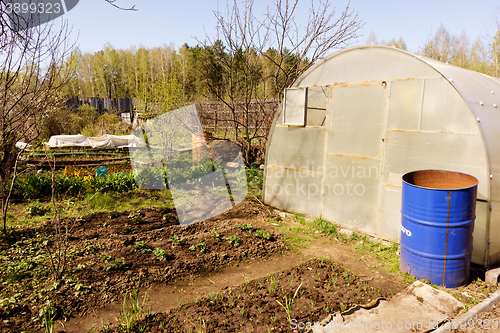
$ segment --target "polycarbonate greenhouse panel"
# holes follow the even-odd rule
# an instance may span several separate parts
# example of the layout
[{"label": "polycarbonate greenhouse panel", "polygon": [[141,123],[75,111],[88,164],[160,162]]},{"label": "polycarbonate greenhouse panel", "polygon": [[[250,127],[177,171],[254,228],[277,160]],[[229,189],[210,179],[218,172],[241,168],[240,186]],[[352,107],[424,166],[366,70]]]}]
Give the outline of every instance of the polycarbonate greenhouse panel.
[{"label": "polycarbonate greenhouse panel", "polygon": [[471,134],[480,135],[480,131],[468,106],[455,89],[445,78],[439,79],[425,79],[425,88],[422,112],[422,121],[421,130],[426,131],[432,131],[444,133],[450,133]]},{"label": "polycarbonate greenhouse panel", "polygon": [[305,214],[315,217],[319,217],[321,210],[321,184],[322,174],[315,174],[282,168],[274,166],[266,166],[266,177],[265,190],[266,194],[265,198],[269,205],[288,211]]},{"label": "polycarbonate greenhouse panel", "polygon": [[441,76],[438,72],[411,54],[390,48],[368,47],[363,47],[354,52],[350,49],[342,50],[318,63],[313,66],[297,80],[294,86],[298,86],[329,85],[334,83],[351,82],[357,82],[375,80],[383,80],[395,78],[440,78]]},{"label": "polycarbonate greenhouse panel", "polygon": [[271,143],[270,149],[273,153],[269,157],[267,163],[269,165],[285,167],[296,169],[302,169],[312,171],[316,168],[323,165],[324,153],[324,137],[326,130],[323,128],[311,128],[289,127],[284,125],[275,127],[274,134],[275,139]]},{"label": "polycarbonate greenhouse panel", "polygon": [[391,92],[390,99],[390,110],[397,110],[397,112],[389,112],[389,118],[388,129],[413,130],[421,130],[422,110],[422,105],[424,86],[424,80],[403,80],[401,81],[394,81],[390,83],[390,88]]},{"label": "polycarbonate greenhouse panel", "polygon": [[401,196],[401,181],[398,181],[398,185],[384,184],[381,191],[381,205],[380,220],[376,234],[381,236],[388,240],[395,241],[399,240],[401,232],[400,224],[401,216],[400,210],[402,197]]},{"label": "polycarbonate greenhouse panel", "polygon": [[304,126],[305,124],[305,114],[307,107],[306,100],[307,102],[307,88],[302,88],[291,88],[285,89],[284,94],[284,105],[283,120],[283,124],[289,125]]},{"label": "polycarbonate greenhouse panel", "polygon": [[386,118],[387,89],[379,82],[370,86],[334,86],[331,90],[330,115],[327,153],[340,156],[345,155],[361,158],[381,159],[382,153],[384,130]]},{"label": "polycarbonate greenhouse panel", "polygon": [[322,216],[326,219],[332,221],[336,221],[342,225],[358,229],[368,233],[375,233],[378,213],[379,209],[379,185],[380,161],[365,159],[354,159],[349,157],[333,156],[327,155],[326,162],[326,177],[323,188],[324,196],[324,204]]},{"label": "polycarbonate greenhouse panel", "polygon": [[385,150],[383,178],[384,183],[391,183],[391,179],[400,182],[400,177],[409,170],[440,169],[459,171],[473,175],[480,181],[478,187],[478,199],[486,199],[488,194],[488,188],[487,175],[484,170],[486,163],[484,151],[482,148],[482,141],[480,136],[435,133],[388,131],[387,136],[387,142]]}]

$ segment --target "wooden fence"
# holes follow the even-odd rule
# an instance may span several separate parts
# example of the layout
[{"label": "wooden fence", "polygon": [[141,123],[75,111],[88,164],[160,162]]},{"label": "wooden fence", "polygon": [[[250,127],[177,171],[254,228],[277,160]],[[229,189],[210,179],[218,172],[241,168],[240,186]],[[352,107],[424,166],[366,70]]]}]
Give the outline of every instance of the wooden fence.
[{"label": "wooden fence", "polygon": [[271,127],[274,115],[279,104],[278,99],[270,99],[266,100],[254,100],[248,103],[242,102],[238,102],[229,105],[219,102],[200,102],[196,103],[202,126],[205,129],[216,133],[225,132],[234,132],[237,125],[240,130],[258,131],[266,135]]},{"label": "wooden fence", "polygon": [[67,102],[70,107],[75,110],[80,106],[84,104],[87,104],[93,107],[100,112],[128,112],[136,110],[137,99],[129,98],[104,98],[94,97],[80,98],[75,96],[70,98],[69,98]]}]

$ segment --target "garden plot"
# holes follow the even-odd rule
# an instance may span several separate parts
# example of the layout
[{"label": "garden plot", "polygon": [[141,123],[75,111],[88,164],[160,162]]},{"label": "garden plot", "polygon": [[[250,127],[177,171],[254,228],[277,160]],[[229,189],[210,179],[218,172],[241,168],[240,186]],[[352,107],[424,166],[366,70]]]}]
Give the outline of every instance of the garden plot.
[{"label": "garden plot", "polygon": [[[401,290],[403,285],[394,281],[378,282],[368,276],[359,276],[341,264],[325,259],[312,259],[290,269],[246,282],[238,286],[224,289],[219,292],[211,292],[203,298],[192,300],[166,312],[150,314],[130,327],[130,332],[286,332],[299,327],[311,326],[320,321],[331,313],[345,311],[356,305],[374,306],[379,299],[390,298],[393,293]],[[115,327],[110,332],[121,332],[123,328]]]},{"label": "garden plot", "polygon": [[[258,199],[247,199],[231,210],[214,218],[184,227],[180,226],[170,200],[151,201],[159,196],[157,191],[133,191],[132,198],[140,194],[142,201],[164,203],[161,207],[146,207],[130,210],[102,212],[64,218],[73,228],[68,235],[67,261],[64,272],[54,279],[58,267],[57,244],[51,219],[39,227],[21,227],[13,229],[9,237],[0,240],[1,281],[0,314],[0,332],[39,332],[44,323],[57,323],[57,329],[67,333],[116,331],[145,332],[240,332],[288,331],[292,318],[296,324],[318,321],[337,311],[342,311],[356,305],[370,305],[379,298],[389,298],[407,286],[412,279],[397,272],[397,244],[382,244],[356,232],[348,235],[338,231],[335,225],[321,219],[309,220],[297,215],[283,213],[261,204]],[[481,293],[473,293],[470,287],[459,291],[473,297],[469,305],[486,296],[492,289],[473,282]],[[51,268],[50,254],[56,267]]]},{"label": "garden plot", "polygon": [[[280,236],[267,226],[252,219],[258,212],[251,201],[240,204],[237,210],[226,213],[218,218],[183,227],[179,226],[174,210],[170,208],[144,209],[129,211],[92,214],[67,220],[74,229],[68,234],[69,240],[67,254],[66,272],[54,283],[52,278],[58,267],[61,253],[50,220],[45,227],[29,229],[17,229],[9,240],[4,239],[1,252],[3,289],[1,319],[0,326],[3,332],[18,332],[22,330],[32,330],[42,323],[41,312],[55,320],[67,320],[74,316],[84,314],[90,310],[122,299],[126,292],[137,287],[146,288],[156,283],[167,283],[177,278],[214,270],[229,265],[235,265],[242,260],[269,256],[286,248]],[[48,248],[53,257],[52,263],[47,252]]]}]

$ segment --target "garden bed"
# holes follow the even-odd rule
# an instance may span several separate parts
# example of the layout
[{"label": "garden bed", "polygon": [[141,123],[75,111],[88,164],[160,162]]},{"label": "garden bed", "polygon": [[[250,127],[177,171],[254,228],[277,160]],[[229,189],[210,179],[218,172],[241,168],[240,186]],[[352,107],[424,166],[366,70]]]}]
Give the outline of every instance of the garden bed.
[{"label": "garden bed", "polygon": [[[294,329],[310,327],[316,322],[320,322],[331,313],[346,311],[357,305],[368,307],[376,305],[378,299],[387,298],[403,289],[403,285],[391,280],[382,283],[367,276],[358,276],[343,264],[324,259],[314,259],[305,262],[291,269],[246,282],[236,287],[226,288],[220,292],[212,292],[202,298],[192,300],[176,308],[163,313],[151,314],[134,324],[130,331],[136,332],[287,332]],[[121,328],[116,326],[109,332],[122,332]]]},{"label": "garden bed", "polygon": [[265,257],[286,249],[280,235],[253,219],[259,212],[252,201],[245,201],[234,210],[212,219],[184,227],[180,226],[172,208],[146,208],[130,211],[91,214],[77,218],[70,218],[65,220],[72,229],[69,235],[68,260],[68,270],[58,282],[52,282],[49,259],[46,249],[50,249],[55,258],[58,243],[54,237],[53,221],[49,220],[44,227],[15,230],[9,239],[3,239],[1,255],[3,289],[1,299],[3,299],[0,327],[3,332],[17,332],[27,329],[33,329],[33,324],[41,324],[40,309],[53,315],[54,320],[67,320],[76,315],[83,315],[91,309],[121,300],[126,292],[136,287],[147,288],[155,284],[164,284],[179,278],[212,271],[230,265],[236,265],[242,260]]}]

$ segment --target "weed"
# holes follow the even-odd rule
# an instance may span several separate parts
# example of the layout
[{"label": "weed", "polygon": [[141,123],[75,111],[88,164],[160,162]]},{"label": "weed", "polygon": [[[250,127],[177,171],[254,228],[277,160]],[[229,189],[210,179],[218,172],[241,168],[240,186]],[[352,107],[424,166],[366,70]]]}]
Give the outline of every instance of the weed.
[{"label": "weed", "polygon": [[252,224],[250,223],[245,223],[243,224],[238,224],[237,226],[240,230],[245,231],[252,231],[253,229]]},{"label": "weed", "polygon": [[292,321],[291,320],[291,311],[294,299],[295,299],[299,290],[303,283],[301,283],[298,287],[293,296],[294,297],[288,297],[286,294],[284,297],[284,303],[279,302],[281,301],[276,300],[279,305],[284,309],[287,315],[288,322]]},{"label": "weed", "polygon": [[209,295],[210,301],[215,304],[217,301],[218,295],[219,294],[211,291],[210,290]]},{"label": "weed", "polygon": [[133,252],[143,252],[141,253],[152,252],[153,250],[153,248],[149,245],[148,245],[146,241],[138,241],[134,246],[134,248],[130,251]]},{"label": "weed", "polygon": [[271,321],[274,323],[276,323],[277,317],[278,316],[270,316]]},{"label": "weed", "polygon": [[238,247],[240,244],[241,239],[234,235],[228,237],[223,238],[228,241],[228,243],[234,246],[234,247]]},{"label": "weed", "polygon": [[168,213],[169,211],[169,209],[167,208],[157,208],[156,211],[157,212],[163,215]]},{"label": "weed", "polygon": [[317,219],[312,222],[312,227],[316,229],[322,233],[327,235],[331,235],[336,237],[343,241],[345,241],[345,236],[341,233],[338,232],[337,227],[336,225],[328,221],[321,219]]},{"label": "weed", "polygon": [[130,218],[132,218],[132,220],[135,224],[139,224],[143,222],[140,211],[138,210],[139,211],[132,212],[127,216]]},{"label": "weed", "polygon": [[314,307],[315,306],[317,302],[316,302],[313,300],[311,300],[311,305]]},{"label": "weed", "polygon": [[[137,289],[129,296],[128,292],[126,292],[122,306],[122,308],[118,307],[119,313],[118,324],[122,331],[130,332],[135,323],[140,317],[143,309],[146,298],[146,293],[143,297],[143,301],[140,305],[139,298],[139,290]],[[127,306],[127,300],[129,297],[132,303],[131,306]]]},{"label": "weed", "polygon": [[46,332],[47,333],[52,333],[55,331],[56,323],[54,320],[54,318],[56,314],[56,310],[52,303],[51,303],[49,299],[42,308],[41,307],[40,313]]},{"label": "weed", "polygon": [[218,231],[213,230],[212,229],[211,234],[214,238],[219,239],[220,237],[219,233],[216,232]]},{"label": "weed", "polygon": [[199,318],[199,322],[200,326],[198,326],[194,324],[190,321],[190,322],[195,328],[196,333],[207,333],[206,326],[204,319]]},{"label": "weed", "polygon": [[268,289],[268,290],[270,293],[275,291],[278,283],[275,277],[273,276],[275,275],[271,275],[270,280],[270,285]]},{"label": "weed", "polygon": [[338,277],[337,276],[333,276],[332,279],[332,283],[335,287],[336,286],[338,279]]},{"label": "weed", "polygon": [[351,283],[352,279],[351,275],[347,272],[345,272],[344,270],[343,275],[349,286]]},{"label": "weed", "polygon": [[109,320],[106,325],[105,323],[104,325],[104,321],[101,318],[101,330],[105,333],[109,332],[110,327],[111,323]]},{"label": "weed", "polygon": [[105,271],[108,272],[108,271],[117,270],[117,271],[121,270],[125,270],[129,268],[125,261],[118,259],[113,259],[113,261],[105,267]]},{"label": "weed", "polygon": [[196,244],[194,244],[189,247],[189,250],[193,251],[197,250],[202,253],[206,251],[207,250],[206,243],[202,242],[195,245]]},{"label": "weed", "polygon": [[172,238],[172,244],[175,245],[181,245],[185,244],[185,240],[183,238],[179,238],[177,235],[173,235]]},{"label": "weed", "polygon": [[166,213],[168,214],[164,214],[162,219],[165,220],[173,220],[176,218],[170,213]]},{"label": "weed", "polygon": [[110,219],[114,219],[118,217],[119,216],[117,212],[115,211],[108,213],[108,218]]},{"label": "weed", "polygon": [[287,280],[289,284],[290,288],[293,288],[293,284],[294,282],[293,278],[291,279],[287,279]]},{"label": "weed", "polygon": [[182,299],[178,298],[177,297],[177,302],[179,307],[182,307],[183,303]]},{"label": "weed", "polygon": [[26,210],[29,215],[33,217],[36,216],[44,216],[47,211],[37,199],[36,201],[31,203],[27,206]]},{"label": "weed", "polygon": [[271,236],[270,235],[267,231],[261,230],[257,230],[255,234],[256,237],[263,238],[267,240],[269,240]]},{"label": "weed", "polygon": [[165,250],[160,248],[154,248],[153,253],[155,256],[157,260],[162,261],[166,261],[168,259],[168,255],[166,255]]},{"label": "weed", "polygon": [[106,263],[107,263],[113,259],[112,257],[106,254],[102,253],[100,259],[102,261]]},{"label": "weed", "polygon": [[126,226],[125,225],[124,230],[126,234],[130,234],[134,232],[135,232],[135,228],[130,226]]},{"label": "weed", "polygon": [[340,307],[341,311],[342,312],[346,311],[347,307],[347,306],[342,303],[340,303]]},{"label": "weed", "polygon": [[84,216],[80,216],[76,218],[75,222],[82,223],[88,222],[87,221],[87,220]]}]

